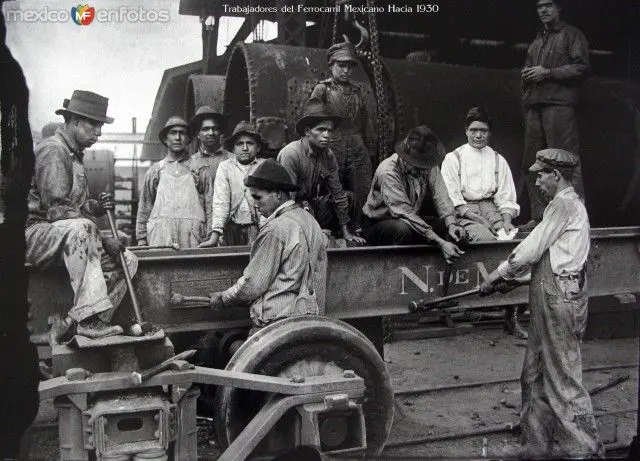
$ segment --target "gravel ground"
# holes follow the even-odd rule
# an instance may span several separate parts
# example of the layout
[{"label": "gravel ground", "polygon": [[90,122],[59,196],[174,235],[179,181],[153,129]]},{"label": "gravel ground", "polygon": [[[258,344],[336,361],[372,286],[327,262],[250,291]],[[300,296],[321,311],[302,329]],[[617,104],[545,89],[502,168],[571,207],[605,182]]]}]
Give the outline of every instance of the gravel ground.
[{"label": "gravel ground", "polygon": [[[518,378],[526,344],[497,330],[484,330],[457,337],[398,342],[385,345],[385,356],[396,392],[416,388],[448,386],[464,383]],[[480,430],[518,422],[520,399],[520,388],[517,381],[451,390],[441,390],[418,394],[398,396],[396,400],[396,416],[389,443],[394,443],[417,437],[433,437]],[[506,446],[517,443],[517,433],[507,431],[490,435],[388,448],[383,453],[388,456],[447,457],[481,457],[483,449],[483,438],[486,438],[486,455],[499,456]],[[627,380],[594,396],[593,403],[596,413],[637,407],[637,368],[621,368],[610,370],[584,372],[584,382],[587,389],[609,382],[612,378],[629,375]],[[583,349],[583,368],[601,365],[615,365],[638,364],[638,338],[585,342]],[[58,459],[56,415],[51,402],[43,402],[27,448],[29,460],[52,461]],[[618,415],[597,417],[604,442],[629,444],[636,431],[636,412]],[[217,458],[218,450],[207,439],[207,426],[199,426],[199,459],[209,460]]]}]

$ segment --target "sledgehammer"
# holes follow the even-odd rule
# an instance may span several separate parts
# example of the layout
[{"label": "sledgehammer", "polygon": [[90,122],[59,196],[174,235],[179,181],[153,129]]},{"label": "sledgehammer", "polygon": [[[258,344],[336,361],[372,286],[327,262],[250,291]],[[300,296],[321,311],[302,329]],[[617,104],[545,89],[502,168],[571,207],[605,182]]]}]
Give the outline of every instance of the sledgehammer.
[{"label": "sledgehammer", "polygon": [[[130,294],[131,299],[136,320],[137,323],[130,326],[130,333],[137,336],[153,331],[153,327],[150,323],[144,322],[142,320],[140,309],[136,294],[134,290],[132,280],[123,251],[119,251],[119,260],[122,267],[127,288]],[[118,241],[118,236],[114,216],[112,210],[106,210],[107,216],[113,237]]]}]

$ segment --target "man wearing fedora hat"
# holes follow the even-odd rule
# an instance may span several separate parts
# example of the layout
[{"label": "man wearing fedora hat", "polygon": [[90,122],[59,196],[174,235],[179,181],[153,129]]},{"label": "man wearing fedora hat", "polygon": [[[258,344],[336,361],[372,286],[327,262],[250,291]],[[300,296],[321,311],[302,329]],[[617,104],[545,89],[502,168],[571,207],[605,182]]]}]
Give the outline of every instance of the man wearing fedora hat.
[{"label": "man wearing fedora hat", "polygon": [[253,326],[252,333],[276,320],[297,315],[324,313],[326,285],[327,256],[326,252],[327,240],[318,224],[308,212],[290,198],[289,193],[298,188],[282,165],[271,159],[263,161],[244,181],[260,214],[266,218],[251,249],[250,262],[237,282],[226,291],[210,293],[210,306],[214,309],[241,304],[250,304],[250,315]]},{"label": "man wearing fedora hat", "polygon": [[362,244],[366,243],[363,239],[352,234],[348,227],[355,210],[352,193],[344,191],[339,178],[338,164],[329,143],[335,127],[340,125],[343,119],[327,109],[324,103],[318,99],[313,98],[306,102],[302,115],[296,123],[296,129],[302,138],[287,145],[278,153],[278,161],[283,165],[299,188],[296,197],[314,216],[322,228],[333,230],[340,229],[345,240]]},{"label": "man wearing fedora hat", "polygon": [[[96,338],[122,333],[122,327],[108,324],[123,295],[121,279],[108,289],[105,277],[108,263],[112,268],[114,262],[100,256],[105,251],[114,259],[122,249],[122,244],[111,236],[101,235],[93,219],[116,207],[111,194],[101,194],[99,201],[90,199],[83,162],[83,150],[93,145],[101,135],[101,129],[104,123],[112,123],[113,119],[106,115],[108,99],[93,92],[76,90],[56,113],[64,117],[64,126],[57,129],[54,135],[43,140],[36,148],[36,166],[29,196],[29,213],[26,230],[27,249],[26,256],[27,262],[39,267],[63,262],[67,268],[74,293],[74,304],[63,321],[54,325],[54,333],[62,339],[71,333]],[[137,268],[137,260],[133,254],[127,251],[125,256],[130,272],[134,273]]]},{"label": "man wearing fedora hat", "polygon": [[220,163],[230,157],[230,153],[221,146],[221,138],[224,133],[225,121],[224,115],[216,111],[211,107],[206,105],[199,108],[189,122],[191,136],[196,138],[198,145],[198,150],[192,155],[192,159],[210,169],[213,178],[215,181],[215,176]]},{"label": "man wearing fedora hat", "polygon": [[361,88],[351,80],[351,75],[359,63],[355,46],[348,41],[331,45],[327,52],[327,58],[331,74],[331,78],[320,81],[315,87],[310,97],[320,99],[331,112],[342,117],[342,122],[336,128],[330,144],[332,150],[337,160],[339,174],[343,187],[353,192],[355,228],[360,227],[361,215],[361,208],[365,203],[369,190],[373,173],[369,150],[364,136],[367,131],[369,122],[365,103]]},{"label": "man wearing fedora hat", "polygon": [[598,457],[605,454],[599,439],[589,394],[582,384],[581,343],[586,328],[588,300],[585,267],[590,247],[590,227],[585,207],[572,185],[573,175],[580,160],[576,155],[561,149],[549,148],[537,152],[535,162],[528,170],[537,175],[536,186],[548,202],[541,221],[533,230],[487,278],[481,286],[481,294],[487,295],[497,291],[506,292],[519,285],[514,279],[530,274],[529,299],[531,318],[528,343],[521,375],[522,399],[521,425],[522,433],[522,446],[518,453],[508,454],[534,458],[551,457]]},{"label": "man wearing fedora hat", "polygon": [[439,246],[446,260],[451,261],[463,253],[455,244],[441,238],[419,213],[429,195],[439,219],[433,224],[445,229],[448,236],[456,241],[462,240],[465,235],[464,229],[457,224],[453,204],[449,196],[438,166],[444,149],[433,132],[426,126],[419,126],[409,131],[408,135],[396,145],[396,153],[381,162],[375,173],[368,199],[363,208],[365,219],[364,232],[368,242],[372,244],[384,244],[403,245],[417,243],[432,242]]},{"label": "man wearing fedora hat", "polygon": [[214,184],[212,222],[209,239],[198,246],[201,247],[212,247],[218,244],[221,236],[224,236],[224,244],[229,246],[246,245],[253,243],[257,235],[259,220],[253,201],[244,183],[245,178],[264,160],[257,158],[263,147],[262,137],[252,125],[242,120],[235,128],[231,137],[225,140],[225,148],[233,153],[232,157],[220,163]]},{"label": "man wearing fedora hat", "polygon": [[213,189],[213,180],[210,170],[191,158],[186,148],[190,140],[187,121],[178,116],[170,116],[159,134],[159,139],[167,148],[167,154],[165,158],[151,166],[146,172],[139,202],[136,227],[137,240],[140,245],[161,246],[177,243],[182,248],[193,248],[198,246],[206,237],[211,221],[211,208]]}]

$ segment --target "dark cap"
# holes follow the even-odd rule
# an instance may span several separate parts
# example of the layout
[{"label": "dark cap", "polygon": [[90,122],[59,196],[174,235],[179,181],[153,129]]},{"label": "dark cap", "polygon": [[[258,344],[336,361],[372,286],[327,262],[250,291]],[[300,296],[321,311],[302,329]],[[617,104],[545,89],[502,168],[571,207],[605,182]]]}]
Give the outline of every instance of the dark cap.
[{"label": "dark cap", "polygon": [[355,63],[353,64],[358,64],[357,53],[355,46],[350,42],[343,42],[332,45],[327,51],[327,59],[330,64],[333,61],[347,61]]},{"label": "dark cap", "polygon": [[332,120],[335,128],[337,128],[343,120],[343,118],[334,113],[318,98],[310,98],[305,105],[302,114],[296,123],[296,129],[298,133],[302,135],[307,127],[312,127],[323,121],[328,120]]},{"label": "dark cap", "polygon": [[425,169],[439,164],[440,158],[444,152],[444,148],[433,131],[425,125],[421,125],[410,130],[405,138],[396,144],[396,153],[405,161],[409,164],[415,167]]},{"label": "dark cap", "polygon": [[555,148],[550,148],[541,150],[536,153],[536,161],[528,170],[532,172],[535,172],[547,169],[573,169],[579,162],[579,158],[574,154],[566,150]]},{"label": "dark cap", "polygon": [[74,90],[71,99],[64,99],[62,108],[55,111],[56,115],[62,115],[70,113],[75,114],[93,120],[105,123],[112,123],[115,119],[106,115],[109,99],[94,92],[81,90]]},{"label": "dark cap", "polygon": [[294,191],[298,190],[298,186],[294,184],[287,170],[279,163],[272,159],[268,159],[258,165],[250,175],[246,177],[244,182],[247,187],[252,187],[260,189],[286,191]]},{"label": "dark cap", "polygon": [[202,121],[206,119],[212,119],[217,120],[223,130],[224,130],[224,126],[225,118],[223,114],[217,111],[210,106],[205,105],[198,108],[194,116],[190,119],[189,124],[191,131],[192,137],[200,131]]}]

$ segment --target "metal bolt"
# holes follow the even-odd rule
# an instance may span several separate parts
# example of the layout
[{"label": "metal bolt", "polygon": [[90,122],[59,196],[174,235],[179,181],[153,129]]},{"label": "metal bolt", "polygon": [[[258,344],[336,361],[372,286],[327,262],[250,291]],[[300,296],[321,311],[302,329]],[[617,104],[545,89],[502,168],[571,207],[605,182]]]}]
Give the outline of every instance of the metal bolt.
[{"label": "metal bolt", "polygon": [[354,378],[356,377],[356,373],[352,370],[344,370],[343,373],[343,377],[346,378],[351,379],[349,378]]},{"label": "metal bolt", "polygon": [[291,378],[290,381],[297,384],[303,383],[305,382],[305,378],[301,376],[295,376]]}]

